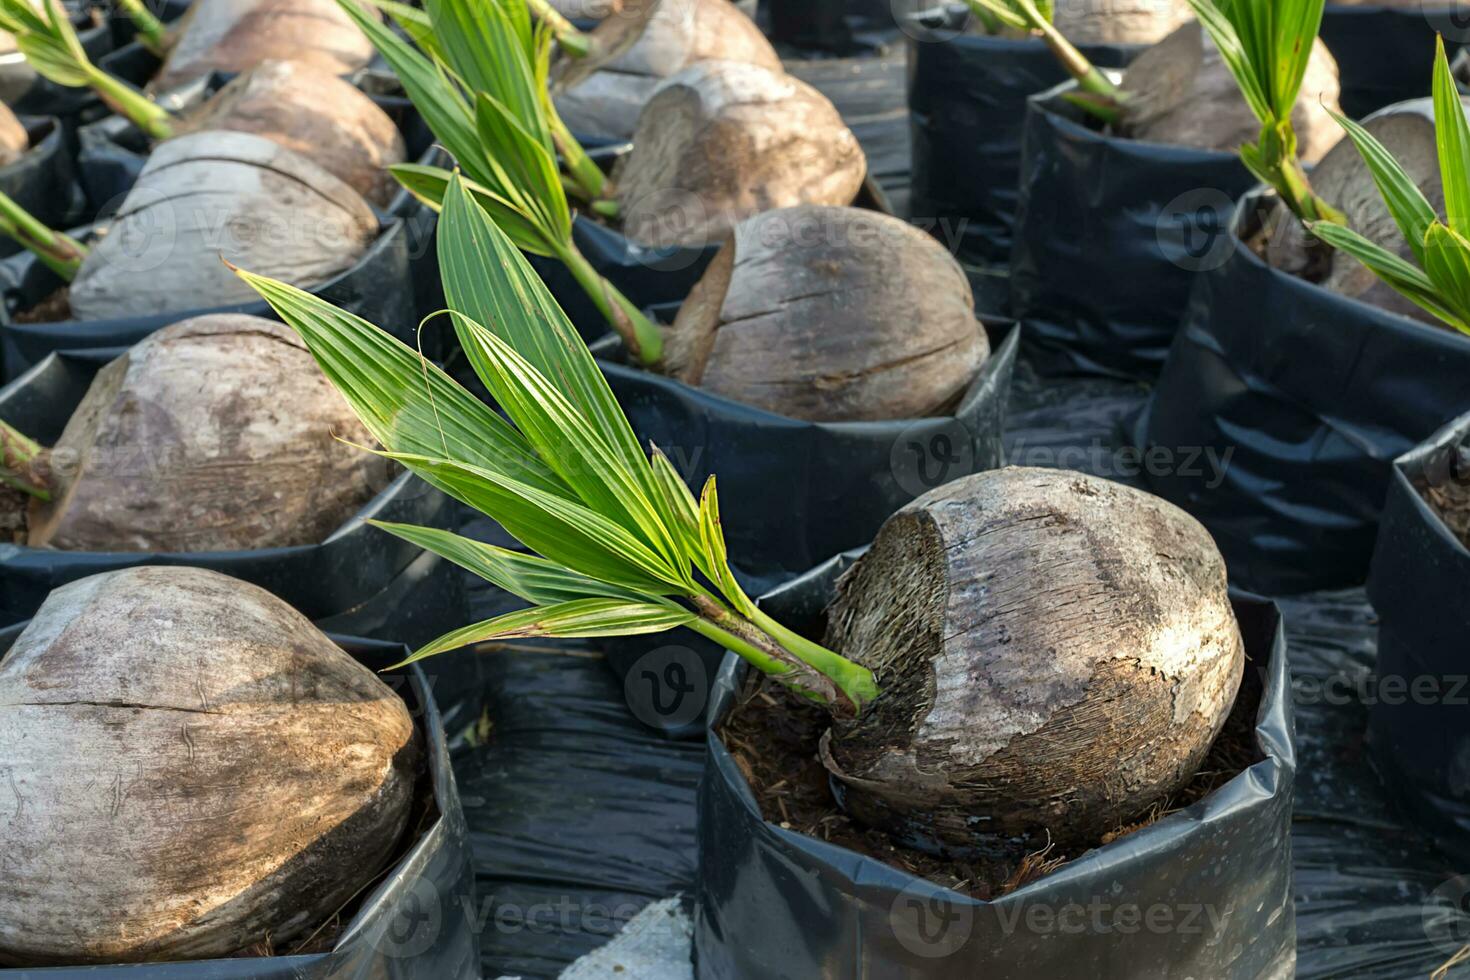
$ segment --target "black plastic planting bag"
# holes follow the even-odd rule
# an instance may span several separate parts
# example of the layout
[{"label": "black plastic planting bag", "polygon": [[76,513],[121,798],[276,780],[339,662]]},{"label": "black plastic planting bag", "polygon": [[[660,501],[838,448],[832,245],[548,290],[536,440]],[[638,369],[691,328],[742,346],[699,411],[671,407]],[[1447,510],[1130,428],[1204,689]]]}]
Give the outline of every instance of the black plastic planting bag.
[{"label": "black plastic planting bag", "polygon": [[1256,191],[1241,200],[1231,224],[1233,247],[1219,267],[1200,273],[1180,330],[1135,434],[1150,488],[1202,520],[1227,558],[1233,583],[1260,592],[1276,594],[1360,584],[1364,582],[1394,459],[1470,404],[1470,338],[1350,299],[1270,267],[1243,242],[1272,198]]},{"label": "black plastic planting bag", "polygon": [[1319,34],[1338,64],[1341,84],[1340,105],[1348,117],[1356,119],[1391,104],[1430,95],[1435,35],[1442,34],[1451,57],[1470,36],[1470,23],[1464,12],[1432,0],[1419,4],[1405,4],[1397,8],[1366,5],[1326,5]]},{"label": "black plastic planting bag", "polygon": [[[466,912],[476,906],[469,834],[446,743],[446,725],[436,700],[436,689],[416,664],[378,675],[406,702],[425,745],[427,788],[433,797],[433,815],[420,827],[411,827],[393,866],[360,898],[330,952],[193,961],[68,967],[0,969],[0,978],[15,980],[44,976],[49,980],[359,980],[370,977],[386,980],[453,980],[478,977],[479,936]],[[408,651],[402,645],[329,633],[328,637],[366,666],[378,672],[403,659]],[[8,651],[25,624],[0,630],[0,658]]]},{"label": "black plastic planting bag", "polygon": [[865,33],[897,31],[895,10],[899,5],[892,0],[775,0],[768,4],[769,27],[766,31],[773,42],[837,54],[851,54],[869,47],[858,39]]},{"label": "black plastic planting bag", "polygon": [[[320,544],[241,551],[185,553],[129,552],[79,552],[0,544],[0,626],[31,617],[54,587],[94,574],[144,564],[185,565],[212,569],[264,587],[322,626],[416,645],[467,623],[464,577],[449,563],[364,522],[371,519],[454,528],[460,516],[456,503],[408,473],[403,473]],[[0,389],[0,418],[45,445],[57,439],[99,368],[123,352],[122,348],[55,353],[23,377]],[[476,657],[437,658],[429,667],[443,710],[458,727],[469,723],[479,711],[479,663]]]},{"label": "black plastic planting bag", "polygon": [[[1022,129],[1028,97],[1059,85],[1069,77],[1043,42],[959,34],[969,15],[965,8],[947,8],[942,16],[906,22],[909,73],[908,88],[913,165],[910,213],[916,219],[947,222],[946,234],[959,233],[960,258],[979,263],[1003,263],[1009,259],[1016,203]],[[1100,67],[1121,67],[1143,47],[1128,45],[1083,46],[1084,53]]]},{"label": "black plastic planting bag", "polygon": [[[1274,604],[1239,596],[1233,600],[1249,659],[1235,711],[1253,711],[1260,760],[1200,801],[1094,851],[994,901],[973,900],[851,851],[766,822],[738,766],[714,730],[732,705],[746,669],[732,654],[722,669],[711,708],[710,754],[698,801],[699,874],[696,887],[695,957],[698,980],[803,980],[818,976],[924,977],[939,980],[1047,980],[1082,977],[1092,980],[1136,980],[1143,977],[1192,977],[1213,980],[1273,980],[1293,976],[1296,931],[1291,892],[1291,806],[1295,756],[1284,633]],[[809,635],[821,633],[822,608],[830,598],[837,575],[855,557],[846,554],[763,598],[761,606],[784,624]]]},{"label": "black plastic planting bag", "polygon": [[[52,228],[67,228],[82,222],[86,217],[87,201],[78,179],[76,168],[59,119],[55,117],[28,117],[21,119],[30,139],[30,147],[19,159],[0,169],[0,191],[46,226]],[[22,248],[9,236],[0,238],[0,257],[16,254]]]},{"label": "black plastic planting bag", "polygon": [[[0,345],[5,380],[15,379],[54,351],[130,346],[157,329],[203,313],[238,312],[278,319],[263,300],[218,307],[84,321],[20,322],[17,317],[61,289],[63,281],[28,251],[0,260]],[[309,292],[389,330],[406,343],[415,344],[414,296],[409,282],[408,231],[402,220],[385,218],[378,235],[352,267],[321,284],[311,287]],[[73,229],[72,235],[85,240],[95,229]]]},{"label": "black plastic planting bag", "polygon": [[1061,97],[1076,86],[1072,82],[1030,99],[1026,113],[1011,271],[1011,314],[1025,324],[1028,357],[1042,373],[1100,373],[1150,381],[1162,366],[1188,300],[1195,273],[1220,260],[1229,246],[1228,224],[1235,200],[1255,183],[1235,154],[1141,141],[1105,134],[1087,124],[1085,114]]},{"label": "black plastic planting bag", "polygon": [[1369,739],[1377,769],[1402,809],[1428,830],[1461,867],[1470,857],[1470,691],[1470,669],[1465,658],[1465,641],[1470,632],[1470,553],[1416,488],[1429,475],[1448,476],[1453,456],[1470,438],[1470,414],[1456,419],[1395,462],[1368,582],[1368,594],[1379,617],[1376,696],[1369,705]]}]

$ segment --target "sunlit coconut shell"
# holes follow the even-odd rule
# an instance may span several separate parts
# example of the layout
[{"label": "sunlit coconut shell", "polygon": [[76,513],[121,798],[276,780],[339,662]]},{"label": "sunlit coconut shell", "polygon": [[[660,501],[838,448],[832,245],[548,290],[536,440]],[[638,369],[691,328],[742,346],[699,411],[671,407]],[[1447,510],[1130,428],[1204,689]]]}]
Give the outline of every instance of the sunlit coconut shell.
[{"label": "sunlit coconut shell", "polygon": [[[1261,127],[1216,48],[1197,22],[1189,22],[1137,56],[1125,73],[1122,86],[1130,97],[1124,112],[1124,130],[1131,138],[1234,153],[1242,144],[1257,142]],[[1343,132],[1328,111],[1341,111],[1338,102],[1340,89],[1336,62],[1320,38],[1315,43],[1292,115],[1300,156],[1309,163],[1317,161],[1339,140]]]},{"label": "sunlit coconut shell", "polygon": [[345,74],[367,65],[375,52],[370,40],[334,0],[195,0],[176,26],[176,40],[152,85],[162,91],[215,71],[230,73],[245,71],[266,60],[288,60],[306,63],[335,74]]},{"label": "sunlit coconut shell", "polygon": [[423,752],[405,702],[288,605],[261,589],[212,571],[182,567],[140,567],[92,576],[55,589],[0,664],[0,770],[6,773],[0,804],[0,845],[6,861],[0,880],[0,963],[75,964],[224,957],[268,941],[280,948],[320,925],[379,875],[405,828]]},{"label": "sunlit coconut shell", "polygon": [[[778,72],[782,68],[778,54],[753,22],[728,0],[661,0],[631,47],[604,66],[556,93],[556,105],[564,120],[575,133],[622,140],[633,136],[642,109],[662,80],[702,61],[717,60],[750,63]],[[614,20],[630,16],[622,12]]]},{"label": "sunlit coconut shell", "polygon": [[1052,22],[1068,40],[1077,45],[1108,44],[1151,44],[1160,40],[1181,25],[1193,19],[1193,10],[1186,0],[1057,0]]},{"label": "sunlit coconut shell", "polygon": [[55,488],[50,502],[32,502],[27,543],[70,550],[188,552],[256,549],[320,543],[341,525],[391,479],[387,462],[359,448],[372,440],[294,332],[282,324],[247,315],[219,314],[188,319],[151,334],[99,372],[50,454]]},{"label": "sunlit coconut shell", "polygon": [[266,138],[247,133],[209,130],[166,140],[155,149],[104,235],[92,248],[71,285],[70,306],[78,320],[203,309],[257,300],[257,295],[220,260],[302,287],[314,286],[350,268],[378,234],[379,222],[362,196],[311,161]]},{"label": "sunlit coconut shell", "polygon": [[988,355],[988,340],[974,314],[972,292],[961,267],[937,241],[898,218],[856,208],[807,205],[767,212],[740,223],[683,305],[666,338],[666,364],[674,376],[724,397],[793,418],[828,421],[899,419],[931,415],[953,404],[965,390]]},{"label": "sunlit coconut shell", "polygon": [[846,205],[854,200],[867,172],[863,151],[833,105],[814,88],[785,74],[744,63],[707,60],[662,82],[640,117],[633,147],[614,174],[626,234],[648,245],[699,246],[721,240],[738,222],[762,211],[805,204]]},{"label": "sunlit coconut shell", "polygon": [[843,788],[846,806],[856,818],[913,842],[956,853],[994,848],[1091,845],[1191,780],[1233,704],[1243,671],[1243,642],[1227,596],[1225,565],[1210,536],[1192,517],[1156,496],[1079,473],[1052,469],[1008,468],[969,476],[925,494],[887,520],[870,551],[841,579],[829,615],[828,644],[873,670],[882,693],[856,722],[837,725],[824,743],[824,760]]},{"label": "sunlit coconut shell", "polygon": [[8,106],[0,102],[0,167],[10,164],[21,158],[31,146],[28,132]]},{"label": "sunlit coconut shell", "polygon": [[262,135],[312,160],[375,204],[386,205],[398,186],[386,168],[405,160],[404,140],[390,117],[360,89],[331,72],[305,62],[266,61],[236,77],[182,122],[177,131],[228,130]]}]

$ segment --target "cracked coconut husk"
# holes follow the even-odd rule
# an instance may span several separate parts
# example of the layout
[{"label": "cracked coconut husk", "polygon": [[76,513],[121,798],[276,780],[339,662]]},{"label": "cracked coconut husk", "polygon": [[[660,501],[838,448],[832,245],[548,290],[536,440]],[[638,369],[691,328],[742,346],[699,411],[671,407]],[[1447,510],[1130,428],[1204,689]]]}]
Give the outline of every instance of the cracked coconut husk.
[{"label": "cracked coconut husk", "polygon": [[[25,518],[27,544],[68,550],[191,552],[268,548],[317,543],[327,537],[391,480],[392,465],[347,443],[371,444],[371,438],[344,400],[323,377],[302,341],[284,325],[238,313],[190,318],[153,333],[100,371],[47,456],[51,501],[29,500]],[[6,520],[13,530],[19,519],[13,513]]]},{"label": "cracked coconut husk", "polygon": [[631,151],[617,163],[613,178],[626,236],[645,245],[699,247],[721,241],[740,221],[764,211],[804,204],[848,205],[856,198],[867,172],[862,148],[831,102],[803,81],[758,65],[707,60],[662,81],[641,114]]},{"label": "cracked coconut husk", "polygon": [[395,852],[414,812],[424,750],[407,706],[390,688],[286,604],[258,587],[201,568],[145,566],[92,576],[54,590],[0,665],[0,764],[22,776],[23,804],[0,829],[7,861],[0,892],[0,962],[44,965],[206,958],[232,954],[266,939],[277,947],[328,921],[376,878]]},{"label": "cracked coconut husk", "polygon": [[[1350,298],[1444,329],[1453,329],[1394,290],[1354,258],[1324,248],[1310,236],[1288,209],[1277,203],[1263,216],[1255,216],[1254,226],[1246,228],[1245,241],[1273,267]],[[1368,169],[1351,140],[1343,136],[1310,172],[1313,191],[1346,215],[1348,227],[1411,262],[1414,255],[1389,212]],[[1362,123],[1403,166],[1437,214],[1444,211],[1444,196],[1440,179],[1433,123],[1432,100],[1426,98],[1398,104]]]},{"label": "cracked coconut husk", "polygon": [[961,267],[939,242],[898,218],[857,208],[806,205],[766,212],[741,222],[727,239],[665,333],[665,370],[682,381],[730,399],[792,418],[816,421],[848,421],[914,418],[938,414],[957,403],[990,353],[987,336],[974,314],[972,291]]},{"label": "cracked coconut husk", "polygon": [[310,65],[335,75],[345,75],[368,64],[375,52],[371,43],[335,0],[194,0],[174,30],[175,40],[166,59],[149,88],[163,92],[214,71],[229,73],[243,72],[270,58]]},{"label": "cracked coconut husk", "polygon": [[[584,59],[563,62],[555,98],[558,113],[574,132],[605,138],[628,139],[635,133],[640,113],[661,81],[700,62],[714,60],[751,63],[779,73],[783,69],[778,54],[753,21],[727,0],[662,0],[649,6],[649,0],[639,0],[637,12],[622,11],[599,29],[599,34],[623,21],[638,32],[617,56],[604,62],[590,64]],[[637,23],[639,13],[646,15],[646,23]]]},{"label": "cracked coconut husk", "polygon": [[95,243],[71,283],[70,305],[78,320],[144,315],[256,301],[256,293],[220,259],[308,289],[350,269],[379,234],[379,220],[360,194],[316,164],[269,139],[248,133],[210,130],[167,139],[154,150],[118,212]]},{"label": "cracked coconut husk", "polygon": [[[1120,88],[1129,94],[1119,132],[1129,138],[1234,153],[1242,144],[1255,143],[1260,134],[1260,124],[1241,95],[1237,84],[1214,44],[1196,21],[1190,21],[1138,55],[1125,70]],[[1327,110],[1340,111],[1338,66],[1324,43],[1317,38],[1292,115],[1300,155],[1308,164],[1317,161],[1341,138],[1343,132]]]},{"label": "cracked coconut husk", "polygon": [[361,90],[336,74],[310,63],[267,60],[234,78],[203,104],[185,114],[174,127],[177,135],[208,130],[244,132],[262,136],[316,163],[374,204],[385,205],[395,193],[398,185],[386,168],[406,160],[403,139],[392,119]]},{"label": "cracked coconut husk", "polygon": [[822,744],[824,761],[843,787],[846,808],[857,820],[908,841],[961,856],[1054,844],[1064,849],[1095,839],[1188,784],[1225,720],[1241,678],[1245,648],[1226,591],[1225,565],[1208,533],[1184,511],[1141,491],[1073,472],[1013,467],[969,476],[931,492],[898,511],[881,529],[871,549],[841,579],[829,611],[826,645],[872,670],[882,693],[856,721],[837,720]]}]

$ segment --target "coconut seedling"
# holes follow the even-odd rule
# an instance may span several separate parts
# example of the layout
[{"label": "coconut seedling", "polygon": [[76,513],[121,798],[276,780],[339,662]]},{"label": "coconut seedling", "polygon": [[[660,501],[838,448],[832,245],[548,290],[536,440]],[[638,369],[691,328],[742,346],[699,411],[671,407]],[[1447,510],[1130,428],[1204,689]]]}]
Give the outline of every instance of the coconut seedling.
[{"label": "coconut seedling", "polygon": [[[1428,154],[1417,143],[1412,161],[1401,162],[1368,127],[1338,115],[1339,120],[1371,176],[1398,235],[1377,241],[1352,227],[1316,221],[1308,225],[1312,234],[1340,252],[1356,260],[1386,284],[1440,324],[1470,336],[1470,129],[1441,37],[1437,38],[1432,93],[1435,175],[1425,174]],[[1412,133],[1422,139],[1425,129],[1422,115],[1407,116]],[[1445,218],[1441,217],[1425,192],[1430,187],[1443,202]],[[1390,231],[1380,225],[1371,232]]]},{"label": "coconut seedling", "polygon": [[[354,13],[395,71],[437,138],[453,156],[478,199],[522,250],[562,262],[618,333],[632,356],[650,367],[661,363],[663,342],[659,329],[583,257],[573,241],[568,185],[606,220],[619,220],[632,238],[650,244],[696,245],[720,241],[741,219],[765,209],[808,203],[846,204],[855,197],[866,170],[861,150],[831,104],[800,82],[750,65],[706,62],[668,80],[644,111],[634,149],[609,181],[590,161],[560,119],[547,90],[551,39],[546,29],[534,30],[526,6],[519,0],[470,5],[456,0],[429,0],[434,44],[418,48],[371,18]],[[410,164],[392,168],[401,183],[432,206],[438,206],[451,175],[443,169]]]},{"label": "coconut seedling", "polygon": [[[1068,17],[1065,6],[1055,12],[1030,0],[968,0],[971,7],[1012,28],[1039,34],[1079,87],[1066,98],[1106,123],[1123,137],[1214,150],[1234,150],[1244,144],[1263,139],[1263,128],[1289,116],[1296,157],[1314,162],[1337,141],[1329,111],[1337,107],[1340,87],[1336,62],[1317,35],[1323,4],[1310,0],[1282,5],[1264,0],[1242,1],[1239,14],[1265,33],[1251,37],[1274,37],[1302,45],[1243,52],[1237,47],[1223,50],[1210,21],[1219,17],[1196,0],[1179,3],[1176,22],[1131,62],[1118,84],[1090,62],[1075,45],[1092,43],[1094,17]],[[1285,75],[1270,80],[1281,92],[1265,91],[1258,94],[1269,101],[1289,91],[1290,101],[1254,103],[1248,91],[1244,103],[1236,85],[1234,59],[1260,56],[1263,65],[1281,65]],[[1186,19],[1191,5],[1200,20]],[[1069,21],[1076,23],[1076,32],[1068,30]]]},{"label": "coconut seedling", "polygon": [[236,313],[190,318],[153,333],[103,368],[96,376],[54,445],[47,447],[0,422],[0,479],[11,491],[0,495],[0,519],[10,539],[32,546],[81,551],[201,552],[295,546],[323,541],[390,481],[389,466],[340,440],[359,444],[370,438],[340,396],[326,382],[296,334],[279,323]]},{"label": "coconut seedling", "polygon": [[56,1],[38,13],[24,0],[0,0],[0,24],[15,33],[22,51],[38,72],[59,85],[92,88],[110,107],[156,141],[203,130],[251,132],[266,137],[309,158],[378,204],[385,204],[393,191],[391,183],[381,171],[405,159],[406,153],[401,136],[389,116],[364,93],[326,67],[313,62],[259,59],[199,106],[173,113],[91,62]]},{"label": "coconut seedling", "polygon": [[262,589],[207,569],[145,566],[85,577],[54,590],[0,663],[0,760],[16,798],[0,828],[7,870],[0,882],[0,962],[26,967],[222,958],[269,944],[285,953],[373,883],[395,852],[414,807],[425,749],[404,700],[287,604]]},{"label": "coconut seedling", "polygon": [[[519,637],[628,635],[686,627],[727,647],[832,718],[828,752],[843,777],[889,809],[860,808],[880,825],[901,808],[959,850],[987,837],[983,822],[958,820],[958,812],[980,817],[1045,780],[1039,773],[1009,798],[975,776],[1018,730],[1070,731],[1064,749],[1077,757],[1025,813],[1066,824],[1063,799],[1087,780],[1076,832],[1085,834],[1123,811],[1138,811],[1189,773],[1228,710],[1241,669],[1241,642],[1226,600],[1223,564],[1205,532],[1182,512],[1143,494],[1073,474],[1030,472],[923,498],[886,527],[870,559],[854,573],[835,614],[841,651],[794,633],[746,597],[729,569],[714,478],[695,499],[661,452],[644,452],[587,349],[513,244],[455,175],[445,190],[440,243],[448,310],[470,363],[506,415],[502,417],[390,335],[299,290],[247,272],[241,273],[303,338],[388,456],[496,521],[530,550],[510,551],[440,530],[394,525],[383,529],[432,550],[530,603],[529,608],[456,630],[414,652],[415,660],[481,641]],[[932,782],[915,781],[913,768],[952,753]],[[1075,562],[1037,564],[1035,553],[1055,546],[1077,556]],[[1118,733],[1129,732],[1128,779],[1117,779]],[[905,732],[925,743],[906,769],[899,741]],[[979,629],[988,610],[1013,626],[992,634]]]}]

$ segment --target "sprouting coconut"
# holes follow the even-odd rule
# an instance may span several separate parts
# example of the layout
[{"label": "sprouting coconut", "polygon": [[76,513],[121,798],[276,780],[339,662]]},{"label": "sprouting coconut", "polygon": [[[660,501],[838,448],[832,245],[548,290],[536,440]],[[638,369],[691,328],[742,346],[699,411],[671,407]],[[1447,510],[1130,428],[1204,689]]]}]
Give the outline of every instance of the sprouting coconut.
[{"label": "sprouting coconut", "polygon": [[54,590],[0,664],[0,769],[7,773],[9,793],[0,827],[6,874],[0,877],[0,962],[30,965],[157,961],[228,956],[268,941],[279,948],[319,926],[381,874],[407,824],[423,750],[404,700],[288,605],[260,588],[205,569],[146,566],[87,577]]},{"label": "sprouting coconut", "polygon": [[628,237],[645,244],[661,246],[699,246],[718,241],[740,221],[762,211],[805,204],[847,205],[854,200],[866,175],[864,151],[833,105],[816,90],[789,75],[752,64],[706,60],[661,82],[640,115],[633,148],[613,173],[617,196]]},{"label": "sprouting coconut", "polygon": [[390,117],[362,91],[335,74],[311,63],[267,60],[235,78],[195,111],[185,115],[175,129],[179,133],[220,129],[261,135],[317,163],[373,203],[386,204],[398,186],[385,168],[404,161],[406,153],[401,135]]},{"label": "sprouting coconut", "polygon": [[374,48],[334,0],[195,0],[176,28],[176,39],[152,86],[161,92],[213,71],[242,72],[267,59],[289,60],[309,64],[331,73],[346,74],[368,64]]},{"label": "sprouting coconut", "polygon": [[[1436,325],[1441,322],[1380,280],[1369,269],[1347,254],[1310,246],[1307,231],[1282,207],[1273,211],[1265,233],[1267,260],[1275,267],[1313,279],[1333,292]],[[1350,140],[1343,137],[1310,172],[1313,190],[1343,212],[1348,227],[1408,260],[1413,253],[1384,203],[1369,170]],[[1437,156],[1432,99],[1426,98],[1402,103],[1376,113],[1362,125],[1385,146],[1423,193],[1436,213],[1443,213],[1444,199]]]},{"label": "sprouting coconut", "polygon": [[190,318],[151,334],[99,372],[53,447],[31,453],[21,483],[38,486],[44,496],[9,497],[25,508],[5,523],[24,529],[23,543],[68,550],[198,552],[292,546],[322,542],[390,480],[389,464],[348,444],[369,445],[372,439],[322,375],[297,335],[277,322],[235,313]]},{"label": "sprouting coconut", "polygon": [[738,224],[686,301],[666,336],[665,369],[678,379],[740,402],[794,418],[829,421],[910,418],[935,414],[959,398],[989,353],[986,335],[974,316],[972,291],[961,267],[936,240],[897,218],[856,208],[807,205],[763,213]]},{"label": "sprouting coconut", "polygon": [[29,149],[30,141],[28,132],[8,106],[0,102],[0,167],[17,161]]},{"label": "sprouting coconut", "polygon": [[[1239,92],[1237,84],[1214,43],[1193,20],[1138,55],[1124,74],[1122,88],[1128,95],[1121,118],[1121,131],[1136,139],[1230,152],[1259,138],[1261,124]],[[1315,42],[1292,115],[1300,157],[1313,163],[1338,142],[1341,132],[1328,110],[1339,111],[1340,88],[1337,64],[1320,37]]]},{"label": "sprouting coconut", "polygon": [[702,61],[719,60],[753,64],[777,72],[783,68],[774,48],[751,20],[728,0],[660,0],[646,24],[628,49],[601,66],[573,64],[562,89],[556,94],[556,107],[572,131],[589,136],[623,139],[633,136],[642,109],[662,81]]},{"label": "sprouting coconut", "polygon": [[254,297],[221,260],[267,268],[299,285],[314,286],[349,269],[375,238],[380,224],[369,206],[357,192],[309,160],[268,139],[247,133],[209,130],[176,137],[157,146],[107,230],[88,253],[70,287],[70,307],[77,319],[88,319],[207,308],[249,301]]},{"label": "sprouting coconut", "polygon": [[1207,532],[1183,511],[1152,495],[1075,472],[1008,467],[967,477],[930,492],[892,515],[868,552],[842,579],[831,607],[826,645],[872,670],[882,692],[855,721],[837,721],[823,744],[824,762],[841,784],[847,810],[866,824],[958,852],[1017,837],[1038,845],[1092,843],[1191,779],[1232,706],[1243,670],[1243,642],[1227,596],[1224,562]]}]

